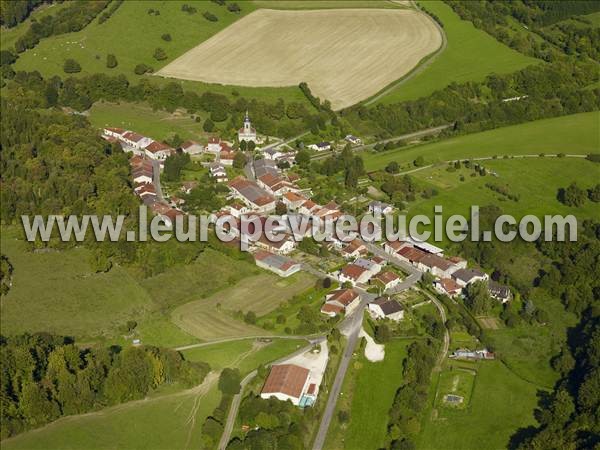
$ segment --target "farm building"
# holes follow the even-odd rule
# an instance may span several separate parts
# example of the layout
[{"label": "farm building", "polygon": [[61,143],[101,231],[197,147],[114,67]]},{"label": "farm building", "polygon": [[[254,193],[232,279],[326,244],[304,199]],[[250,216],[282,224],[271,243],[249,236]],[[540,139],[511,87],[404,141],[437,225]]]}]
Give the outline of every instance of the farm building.
[{"label": "farm building", "polygon": [[261,391],[261,397],[265,399],[274,397],[282,401],[290,400],[294,405],[298,406],[303,395],[308,391],[310,371],[308,369],[292,364],[273,365]]},{"label": "farm building", "polygon": [[367,283],[372,275],[368,270],[354,264],[347,264],[340,272],[338,278],[341,283],[350,282],[353,286],[360,283]]},{"label": "farm building", "polygon": [[274,197],[263,189],[258,186],[255,182],[246,179],[242,177],[237,177],[228,184],[234,196],[239,199],[252,209],[261,212],[266,212],[274,209],[276,201]]},{"label": "farm building", "polygon": [[255,252],[254,256],[256,265],[260,267],[273,272],[282,277],[287,277],[297,272],[301,269],[301,265],[290,259],[283,256],[274,254],[263,250]]},{"label": "farm building", "polygon": [[362,144],[362,140],[359,138],[353,135],[349,135],[351,134],[347,135],[346,135],[344,139],[348,142],[355,145],[360,145]]},{"label": "farm building", "polygon": [[462,287],[466,286],[477,281],[484,281],[488,279],[488,275],[485,273],[476,269],[460,269],[452,273],[452,278]]},{"label": "farm building", "polygon": [[321,309],[321,313],[334,317],[336,315],[342,313],[349,313],[353,311],[360,302],[359,294],[354,289],[338,289],[325,296],[325,302]]}]

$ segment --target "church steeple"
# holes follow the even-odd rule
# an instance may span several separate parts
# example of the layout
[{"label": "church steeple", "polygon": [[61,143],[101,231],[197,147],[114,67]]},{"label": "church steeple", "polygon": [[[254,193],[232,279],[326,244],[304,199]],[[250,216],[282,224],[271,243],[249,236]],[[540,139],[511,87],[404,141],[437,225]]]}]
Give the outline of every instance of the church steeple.
[{"label": "church steeple", "polygon": [[247,132],[251,132],[251,124],[248,112],[248,110],[246,110],[246,112],[244,122],[244,131]]}]

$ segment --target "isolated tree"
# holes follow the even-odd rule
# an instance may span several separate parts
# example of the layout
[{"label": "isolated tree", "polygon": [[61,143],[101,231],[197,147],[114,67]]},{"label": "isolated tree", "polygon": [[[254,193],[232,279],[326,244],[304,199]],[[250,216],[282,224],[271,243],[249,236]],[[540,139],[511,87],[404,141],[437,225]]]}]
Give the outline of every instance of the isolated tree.
[{"label": "isolated tree", "polygon": [[421,167],[425,165],[425,161],[423,157],[424,156],[419,156],[413,162],[416,167]]},{"label": "isolated tree", "polygon": [[219,378],[218,387],[220,391],[224,394],[230,395],[234,395],[240,392],[240,387],[241,377],[239,369],[225,368],[221,373]]},{"label": "isolated tree", "polygon": [[385,168],[385,170],[386,172],[394,174],[399,172],[399,164],[395,161],[391,161]]},{"label": "isolated tree", "polygon": [[170,42],[172,39],[171,35],[168,33],[166,33],[161,35],[161,39],[167,42]]},{"label": "isolated tree", "polygon": [[233,162],[233,167],[239,169],[243,169],[247,162],[247,160],[246,155],[241,151],[239,151],[235,153],[235,154]]},{"label": "isolated tree", "polygon": [[164,49],[160,48],[156,48],[153,54],[153,56],[156,60],[161,61],[167,59],[167,55]]},{"label": "isolated tree", "polygon": [[295,157],[295,161],[299,166],[303,167],[307,166],[310,162],[310,155],[308,151],[306,150],[301,150],[299,151],[298,151]]},{"label": "isolated tree", "polygon": [[209,118],[207,118],[204,123],[203,126],[203,130],[206,132],[212,132],[214,129],[214,122]]},{"label": "isolated tree", "polygon": [[106,64],[107,68],[113,68],[117,67],[118,63],[116,56],[112,54],[108,54],[107,57]]},{"label": "isolated tree", "polygon": [[67,73],[77,73],[81,71],[81,67],[79,63],[75,60],[70,58],[66,60],[65,61],[63,67],[64,72]]}]

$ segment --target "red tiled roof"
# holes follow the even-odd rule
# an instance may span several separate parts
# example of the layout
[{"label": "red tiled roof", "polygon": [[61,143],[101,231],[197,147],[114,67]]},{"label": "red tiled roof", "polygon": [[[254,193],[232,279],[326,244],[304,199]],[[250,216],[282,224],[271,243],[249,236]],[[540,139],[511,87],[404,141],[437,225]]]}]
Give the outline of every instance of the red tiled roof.
[{"label": "red tiled roof", "polygon": [[182,149],[186,149],[195,145],[199,145],[198,143],[194,141],[188,140],[189,141],[185,141],[181,146]]},{"label": "red tiled roof", "polygon": [[439,282],[444,290],[449,293],[455,292],[461,290],[461,287],[453,280],[449,278],[443,278],[439,280]]},{"label": "red tiled roof", "polygon": [[161,142],[157,141],[153,141],[153,142],[144,148],[152,153],[155,153],[160,151],[169,150],[173,150],[171,147]]},{"label": "red tiled roof", "polygon": [[358,296],[358,293],[352,289],[339,289],[331,293],[333,294],[331,297],[327,298],[327,302],[337,301],[338,302],[345,306],[347,306],[353,302]]},{"label": "red tiled roof", "polygon": [[208,141],[209,144],[216,144],[220,143],[220,138],[215,136],[213,136],[209,138]]},{"label": "red tiled roof", "polygon": [[334,304],[325,302],[322,307],[320,311],[323,313],[331,313],[340,314],[344,311],[344,307]]},{"label": "red tiled roof", "polygon": [[399,279],[399,276],[393,272],[389,271],[383,271],[385,272],[381,272],[376,275],[375,276],[376,279],[382,282],[386,285],[391,282],[395,280]]},{"label": "red tiled roof", "polygon": [[348,278],[350,278],[354,280],[357,280],[362,274],[366,272],[366,269],[363,268],[354,264],[348,264],[342,269],[341,273]]},{"label": "red tiled roof", "polygon": [[402,247],[397,253],[410,261],[419,262],[428,254],[426,253],[413,247]]},{"label": "red tiled roof", "polygon": [[305,197],[302,196],[294,192],[288,192],[284,194],[284,197],[288,200],[292,202],[304,201],[306,200]]},{"label": "red tiled roof", "polygon": [[144,138],[144,136],[134,132],[132,132],[131,131],[124,134],[123,137],[134,142],[137,142]]},{"label": "red tiled roof", "polygon": [[309,370],[299,366],[291,364],[273,365],[263,387],[261,393],[265,394],[274,393],[282,393],[296,398],[300,398],[304,385],[305,385],[309,375]]},{"label": "red tiled roof", "polygon": [[420,262],[430,268],[435,267],[439,268],[444,271],[448,269],[453,266],[453,263],[443,258],[436,255],[430,254],[426,254],[421,260]]}]

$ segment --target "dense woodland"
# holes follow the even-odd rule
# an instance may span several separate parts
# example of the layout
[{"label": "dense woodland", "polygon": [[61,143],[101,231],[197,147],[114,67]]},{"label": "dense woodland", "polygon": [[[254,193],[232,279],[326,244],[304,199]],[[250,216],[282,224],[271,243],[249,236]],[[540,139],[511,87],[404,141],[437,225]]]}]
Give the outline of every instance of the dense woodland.
[{"label": "dense woodland", "polygon": [[2,337],[0,341],[0,363],[1,373],[0,412],[2,420],[1,438],[5,438],[31,428],[36,428],[63,416],[83,413],[111,405],[144,398],[150,391],[164,384],[179,383],[188,388],[200,384],[210,369],[206,363],[184,361],[181,354],[172,350],[153,347],[130,347],[123,349],[117,347],[81,349],[69,338],[42,333],[32,335],[23,335],[6,338]]},{"label": "dense woodland", "polygon": [[17,1],[13,0],[2,0],[0,3],[0,25],[10,28],[24,21],[35,8],[45,3],[50,3],[52,0],[21,0]]}]

